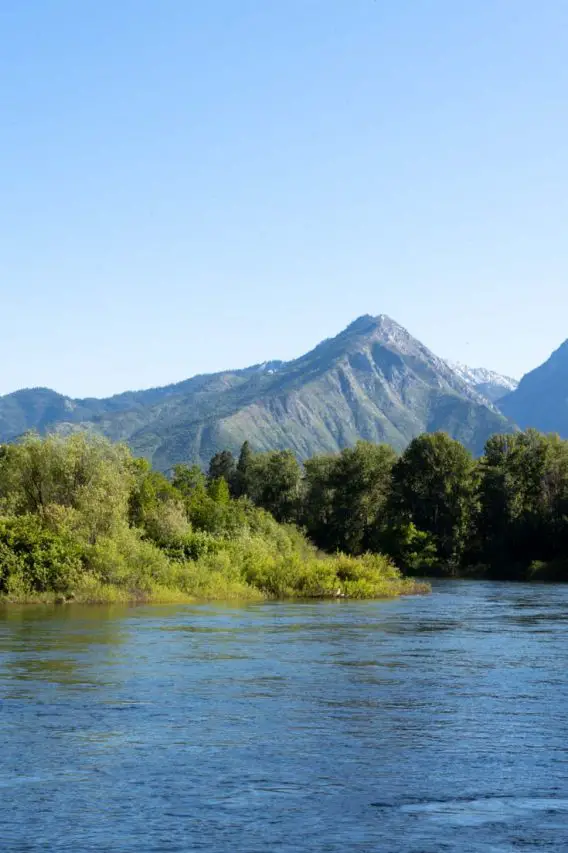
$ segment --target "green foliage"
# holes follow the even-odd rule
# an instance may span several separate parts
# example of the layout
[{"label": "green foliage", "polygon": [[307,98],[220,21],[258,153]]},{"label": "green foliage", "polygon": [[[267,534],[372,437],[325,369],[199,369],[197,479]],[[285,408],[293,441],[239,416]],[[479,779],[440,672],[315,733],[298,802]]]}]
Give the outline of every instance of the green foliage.
[{"label": "green foliage", "polygon": [[[300,521],[313,543],[326,551],[356,555],[385,552],[408,574],[482,574],[492,577],[558,577],[562,573],[568,551],[568,443],[555,436],[543,436],[530,429],[525,433],[497,435],[488,440],[483,459],[476,461],[465,447],[442,432],[415,437],[398,460],[390,447],[362,441],[336,455],[316,456],[305,463],[303,477],[289,453],[252,453],[248,445],[243,446],[239,466],[246,474],[246,491],[256,506],[265,508],[278,519]],[[228,529],[228,516],[219,516],[212,507],[207,518],[195,516],[200,528],[211,530]],[[283,574],[270,566],[275,589],[290,589],[287,572],[293,571],[290,564]],[[253,525],[250,515],[240,518],[235,527]],[[546,566],[554,564],[555,569],[532,568],[540,561]]]},{"label": "green foliage", "polygon": [[221,539],[205,531],[199,530],[189,532],[182,540],[169,542],[164,548],[169,558],[181,562],[189,560],[196,561],[212,554],[217,554],[222,548],[224,543]]},{"label": "green foliage", "polygon": [[251,485],[251,475],[252,451],[249,442],[245,441],[241,448],[238,461],[232,483],[234,497],[241,497],[250,495]]},{"label": "green foliage", "polygon": [[[53,436],[43,439],[31,436],[0,451],[0,595],[10,600],[73,598],[84,601],[178,600],[184,597],[255,599],[282,596],[396,595],[419,590],[404,580],[385,558],[364,557],[359,568],[356,559],[322,556],[294,525],[278,523],[269,511],[246,497],[232,498],[226,476],[208,479],[195,467],[177,466],[172,482],[150,468],[147,462],[133,459],[126,449],[89,435],[75,434],[68,437]],[[301,469],[290,452],[250,455],[245,451],[247,490],[282,519],[296,515],[301,494]]]},{"label": "green foliage", "polygon": [[230,494],[228,481],[223,476],[216,479],[210,480],[207,491],[210,498],[216,503],[226,507],[230,502]]},{"label": "green foliage", "polygon": [[[74,596],[84,600],[176,599],[183,596],[222,597],[366,597],[396,595],[420,589],[402,578],[395,565],[409,574],[464,574],[482,571],[489,577],[568,580],[568,442],[530,430],[523,434],[494,436],[487,443],[484,456],[476,462],[462,445],[442,433],[416,437],[398,460],[390,446],[361,442],[335,456],[314,457],[302,468],[289,450],[254,454],[245,443],[233,475],[207,478],[197,466],[177,466],[171,481],[124,448],[88,434],[46,437],[26,436],[16,444],[0,447],[0,595],[11,600]],[[230,455],[220,453],[209,472],[231,471]],[[291,521],[303,524],[310,540]]]},{"label": "green foliage", "polygon": [[127,508],[133,480],[130,452],[123,445],[114,445],[101,437],[78,433],[65,438],[57,435],[42,439],[34,435],[26,436],[19,444],[11,445],[0,466],[0,503],[14,514],[34,513],[47,521],[51,518],[55,523],[61,516],[61,509],[71,510],[65,514],[68,521],[74,513],[78,537],[92,543],[100,536],[109,535],[124,516]]},{"label": "green foliage", "polygon": [[45,529],[38,516],[27,514],[19,516],[0,519],[0,593],[9,595],[16,590],[24,594],[52,591],[58,593],[67,593],[73,589],[80,575],[82,563],[81,548],[76,542]]},{"label": "green foliage", "polygon": [[94,545],[88,548],[85,558],[86,569],[101,583],[128,589],[135,598],[151,592],[154,584],[167,585],[174,575],[171,564],[166,554],[152,543],[142,538],[139,531],[125,526],[112,537],[101,539]]},{"label": "green foliage", "polygon": [[131,465],[134,481],[130,492],[128,505],[129,509],[129,521],[134,526],[143,526],[145,520],[161,503],[175,503],[180,501],[181,494],[167,478],[159,472],[153,470],[146,459],[133,459]]},{"label": "green foliage", "polygon": [[174,465],[172,486],[186,499],[190,498],[195,490],[204,490],[206,486],[206,479],[202,470],[196,465],[189,466],[182,464]]},{"label": "green foliage", "polygon": [[373,546],[377,529],[382,525],[390,491],[393,466],[396,460],[396,455],[392,448],[387,445],[375,445],[369,442],[358,441],[355,447],[342,451],[333,470],[331,482],[334,490],[330,528],[331,546],[336,550],[346,551],[351,554],[358,554],[368,550]]},{"label": "green foliage", "polygon": [[301,520],[311,538],[321,547],[330,547],[330,533],[333,517],[333,513],[335,489],[333,478],[337,457],[332,455],[315,456],[306,461],[304,468],[304,487]]},{"label": "green foliage", "polygon": [[163,474],[153,471],[146,460],[136,459],[131,463],[135,478],[130,494],[128,505],[128,519],[131,526],[142,529],[147,537],[159,545],[164,546],[183,541],[190,528],[181,493],[171,484]]},{"label": "green foliage", "polygon": [[429,575],[436,575],[441,563],[432,534],[418,529],[412,521],[402,521],[402,522],[390,524],[383,530],[381,538],[384,551],[390,555],[397,565],[410,574]]},{"label": "green foliage", "polygon": [[342,555],[335,558],[336,571],[341,587],[342,593],[351,598],[375,598],[389,595],[388,591],[391,585],[394,585],[394,589],[400,593],[406,589],[398,571],[388,558],[379,554],[372,554],[368,553],[359,558]]},{"label": "green foliage", "polygon": [[230,450],[223,450],[218,452],[211,458],[208,473],[208,481],[213,482],[222,478],[228,485],[232,485],[234,481],[236,473],[236,467],[235,460]]},{"label": "green foliage", "polygon": [[449,573],[454,573],[461,563],[468,544],[471,531],[475,506],[475,463],[470,453],[458,442],[441,433],[417,436],[410,444],[393,469],[393,481],[390,502],[390,515],[395,524],[414,523],[417,529],[430,535],[438,557]]},{"label": "green foliage", "polygon": [[316,457],[306,464],[306,480],[305,499],[302,519],[309,533],[320,547],[333,551],[344,551],[351,554],[359,554],[376,547],[378,531],[382,526],[391,484],[392,469],[397,456],[391,447],[360,441],[354,447],[345,449],[336,457]]},{"label": "green foliage", "polygon": [[286,450],[254,454],[247,464],[247,493],[257,505],[271,513],[278,522],[292,522],[296,520],[298,513],[302,474],[300,466],[293,452]]},{"label": "green foliage", "polygon": [[532,429],[513,436],[495,436],[488,441],[485,454],[480,464],[480,498],[479,523],[481,550],[484,558],[491,563],[542,560],[553,560],[568,554],[568,443],[555,435],[542,435]]}]

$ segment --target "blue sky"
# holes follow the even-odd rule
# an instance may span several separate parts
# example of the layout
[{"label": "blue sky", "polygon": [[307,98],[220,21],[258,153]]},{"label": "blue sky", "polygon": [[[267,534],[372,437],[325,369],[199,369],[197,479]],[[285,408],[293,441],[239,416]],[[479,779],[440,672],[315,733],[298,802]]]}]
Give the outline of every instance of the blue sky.
[{"label": "blue sky", "polygon": [[449,0],[128,0],[33,0],[0,4],[0,299],[0,394],[26,386],[47,385],[68,394],[87,396],[163,384],[198,373],[301,354],[363,313],[389,313],[438,354],[517,375],[537,365],[568,336],[568,61],[568,4],[563,0],[481,0],[465,4]]}]

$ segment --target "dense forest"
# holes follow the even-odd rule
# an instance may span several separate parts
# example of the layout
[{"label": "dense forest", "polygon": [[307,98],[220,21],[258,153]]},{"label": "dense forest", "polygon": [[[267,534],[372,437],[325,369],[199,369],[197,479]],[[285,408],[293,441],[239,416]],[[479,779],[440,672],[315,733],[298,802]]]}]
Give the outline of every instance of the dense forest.
[{"label": "dense forest", "polygon": [[[249,494],[247,449],[229,482],[216,467],[228,457],[214,460],[209,477],[197,467],[177,466],[169,479],[152,469],[145,460],[134,458],[126,447],[89,434],[77,433],[68,437],[28,435],[18,443],[0,446],[0,601],[172,601],[189,599],[255,599],[285,597],[386,597],[428,590],[426,585],[403,578],[390,559],[377,554],[353,555],[345,554],[323,555],[293,523],[279,523],[267,509],[255,505]],[[281,521],[294,520],[298,495],[289,507],[281,487],[288,456],[266,457],[268,478],[278,468],[272,500]],[[261,496],[269,508],[272,494],[267,481]],[[260,471],[261,456],[254,460],[255,470]]]},{"label": "dense forest", "polygon": [[337,455],[315,456],[301,468],[291,453],[286,451],[253,454],[245,443],[237,463],[226,450],[211,459],[209,477],[225,479],[234,494],[247,494],[256,505],[267,509],[277,520],[298,523],[321,550],[357,555],[371,552],[386,554],[407,574],[477,575],[496,578],[568,580],[568,441],[529,430],[513,434],[495,435],[487,441],[483,456],[477,460],[459,443],[443,433],[424,434],[414,439],[400,457],[388,446],[361,441]]}]

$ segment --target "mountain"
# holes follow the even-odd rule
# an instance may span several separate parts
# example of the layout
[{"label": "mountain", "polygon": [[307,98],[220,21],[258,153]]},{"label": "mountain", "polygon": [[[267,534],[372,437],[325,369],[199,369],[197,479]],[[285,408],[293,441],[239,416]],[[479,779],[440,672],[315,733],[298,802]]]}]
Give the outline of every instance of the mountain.
[{"label": "mountain", "polygon": [[522,428],[533,427],[543,432],[555,432],[568,439],[568,339],[556,350],[544,364],[524,376],[521,380],[517,389],[499,401],[499,408],[508,417],[513,418]]},{"label": "mountain", "polygon": [[459,362],[455,362],[447,361],[448,364],[461,379],[473,387],[484,397],[491,403],[495,403],[507,394],[515,390],[519,384],[517,380],[483,368],[472,368]]},{"label": "mountain", "polygon": [[176,462],[196,461],[205,464],[217,449],[227,447],[236,452],[246,438],[255,449],[291,448],[301,459],[321,452],[335,452],[360,438],[388,443],[401,450],[418,433],[444,430],[478,453],[492,432],[514,430],[514,426],[473,386],[389,317],[363,315],[335,337],[324,341],[304,356],[289,362],[272,361],[240,370],[197,376],[177,384],[138,392],[129,392],[101,400],[92,399],[74,400],[45,389],[24,390],[0,398],[0,441],[10,441],[29,428],[44,431],[86,428],[129,443],[133,451],[150,459],[156,467],[167,471]]}]

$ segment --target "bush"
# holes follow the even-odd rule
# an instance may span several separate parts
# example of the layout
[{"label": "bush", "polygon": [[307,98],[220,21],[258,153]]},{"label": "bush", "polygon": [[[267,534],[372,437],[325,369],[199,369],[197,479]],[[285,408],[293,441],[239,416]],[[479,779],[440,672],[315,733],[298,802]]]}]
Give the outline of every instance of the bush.
[{"label": "bush", "polygon": [[181,562],[189,560],[195,561],[210,554],[217,553],[223,546],[223,541],[218,537],[204,531],[191,531],[181,540],[166,546],[165,551],[169,558]]},{"label": "bush", "polygon": [[21,591],[33,593],[51,591],[58,593],[69,593],[79,580],[82,568],[82,553],[80,547],[70,539],[59,536],[44,528],[37,517],[30,515],[0,519],[0,592],[7,594],[16,587]]},{"label": "bush", "polygon": [[102,583],[129,589],[137,596],[141,593],[149,593],[155,584],[166,585],[175,577],[175,570],[166,554],[154,544],[142,538],[140,532],[126,526],[113,537],[103,538],[86,550],[86,562],[89,572]]}]

